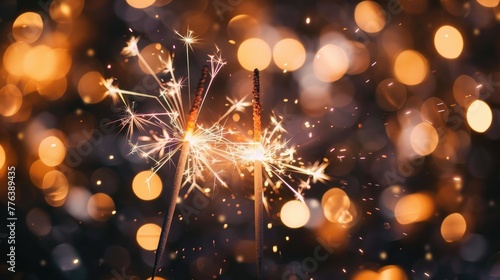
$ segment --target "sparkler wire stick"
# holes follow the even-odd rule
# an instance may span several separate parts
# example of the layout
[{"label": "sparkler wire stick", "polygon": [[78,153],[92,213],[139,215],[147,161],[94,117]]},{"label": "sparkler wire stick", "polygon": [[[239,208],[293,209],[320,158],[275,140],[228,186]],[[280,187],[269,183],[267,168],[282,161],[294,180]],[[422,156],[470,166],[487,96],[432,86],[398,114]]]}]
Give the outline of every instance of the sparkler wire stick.
[{"label": "sparkler wire stick", "polygon": [[[254,193],[255,205],[254,203],[255,225],[256,258],[257,272],[258,279],[261,279],[261,271],[263,255],[263,189],[262,187],[263,183],[262,164],[261,159],[257,158],[254,161]],[[254,141],[256,152],[261,152],[261,115],[260,92],[259,70],[254,68],[253,77],[253,113],[254,135]]]},{"label": "sparkler wire stick", "polygon": [[190,149],[190,144],[189,140],[194,130],[198,114],[203,98],[204,85],[208,74],[208,66],[203,66],[202,75],[198,84],[193,102],[193,105],[189,113],[188,119],[186,127],[184,140],[179,157],[179,159],[173,182],[172,196],[169,204],[168,211],[165,216],[155,258],[153,269],[152,280],[154,280],[161,259],[166,247],[167,240],[171,226],[176,206],[177,199],[179,195],[183,177]]}]

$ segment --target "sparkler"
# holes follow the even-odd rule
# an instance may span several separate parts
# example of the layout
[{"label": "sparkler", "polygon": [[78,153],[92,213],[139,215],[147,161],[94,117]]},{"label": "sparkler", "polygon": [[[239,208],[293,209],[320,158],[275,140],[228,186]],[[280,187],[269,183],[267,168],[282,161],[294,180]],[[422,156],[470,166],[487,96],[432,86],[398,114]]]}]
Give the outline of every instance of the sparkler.
[{"label": "sparkler", "polygon": [[[256,159],[254,162],[254,190],[255,202],[254,206],[255,220],[255,231],[256,253],[257,274],[259,280],[261,277],[261,270],[263,254],[263,190],[262,186],[263,182],[262,177],[262,164],[260,159]],[[255,69],[253,73],[253,124],[255,149],[260,151],[261,133],[261,114],[260,93],[259,70]]]},{"label": "sparkler", "polygon": [[[155,259],[152,279],[156,275],[159,264],[165,249],[178,197],[182,186],[191,185],[184,196],[188,196],[194,187],[204,191],[198,182],[199,179],[204,180],[204,173],[208,172],[212,174],[217,182],[223,186],[228,187],[214,167],[221,157],[231,158],[227,149],[218,147],[229,141],[224,137],[227,133],[221,123],[234,111],[240,111],[249,104],[241,100],[227,99],[231,104],[226,112],[210,126],[206,127],[196,122],[206,96],[203,92],[208,92],[216,75],[225,64],[218,48],[215,54],[209,56],[210,67],[204,67],[195,95],[191,109],[186,120],[183,107],[183,100],[181,92],[183,79],[176,80],[173,69],[173,56],[168,56],[167,61],[159,57],[165,73],[170,75],[170,80],[166,82],[158,78],[141,54],[137,45],[139,38],[132,37],[123,50],[123,54],[129,56],[137,56],[157,82],[159,89],[159,95],[123,90],[113,85],[113,78],[102,81],[115,101],[121,100],[125,106],[125,116],[119,120],[129,139],[132,149],[131,153],[136,153],[154,162],[154,174],[168,162],[180,151],[178,163],[173,182],[172,197],[163,224]],[[143,97],[154,101],[161,106],[162,112],[144,113],[137,113],[134,108],[134,103],[130,104],[124,96]],[[195,40],[183,40],[187,44],[191,44]],[[194,38],[190,32],[188,38]],[[209,74],[210,79],[205,87]],[[134,135],[140,133],[138,137]]]},{"label": "sparkler", "polygon": [[176,202],[180,192],[182,180],[190,149],[190,139],[193,133],[195,127],[196,121],[203,99],[203,93],[205,81],[208,74],[208,67],[204,66],[203,68],[202,75],[198,84],[192,107],[190,111],[186,128],[185,140],[182,146],[176,171],[174,176],[172,194],[168,210],[163,223],[162,230],[154,262],[152,278],[154,280],[158,266],[165,249],[167,240],[172,222],[174,213],[176,206]]}]

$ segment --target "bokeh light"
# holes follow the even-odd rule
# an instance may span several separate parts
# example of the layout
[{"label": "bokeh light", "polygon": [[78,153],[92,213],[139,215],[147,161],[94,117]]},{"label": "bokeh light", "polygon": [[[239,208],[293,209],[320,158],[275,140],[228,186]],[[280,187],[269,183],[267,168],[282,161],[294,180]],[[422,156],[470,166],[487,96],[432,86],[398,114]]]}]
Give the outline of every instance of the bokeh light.
[{"label": "bokeh light", "polygon": [[478,3],[485,7],[492,8],[498,6],[498,5],[500,2],[500,0],[476,0]]},{"label": "bokeh light", "polygon": [[433,215],[434,211],[434,203],[432,199],[429,195],[421,193],[416,193],[414,194],[410,194],[402,197],[397,203],[394,210],[394,214],[396,219],[399,223],[404,225],[424,221],[428,219]]},{"label": "bokeh light", "polygon": [[282,206],[280,213],[280,218],[284,225],[290,228],[298,228],[304,226],[308,221],[310,217],[310,212],[308,207],[304,202],[293,200],[295,201],[289,201]]},{"label": "bokeh light", "polygon": [[102,193],[97,193],[91,196],[88,202],[87,208],[88,212],[93,219],[97,221],[103,222],[107,220],[112,217],[115,213],[115,206],[114,202],[112,198],[106,194]]},{"label": "bokeh light", "polygon": [[475,80],[471,77],[467,75],[461,75],[455,79],[453,86],[453,95],[456,102],[460,105],[464,107],[469,107],[470,103],[477,99],[479,95],[479,89],[477,84]]},{"label": "bokeh light", "polygon": [[376,99],[377,103],[383,110],[388,111],[395,111],[403,106],[407,98],[407,92],[405,86],[393,78],[389,78],[382,81],[378,84],[375,94]]},{"label": "bokeh light", "polygon": [[41,160],[45,165],[50,166],[56,166],[62,163],[65,158],[66,154],[66,148],[63,142],[58,137],[54,136],[48,136],[41,141],[38,148],[38,154]]},{"label": "bokeh light", "polygon": [[259,31],[261,30],[259,22],[253,17],[245,14],[241,14],[234,17],[228,22],[227,29],[228,36],[231,41],[232,39],[234,43],[238,42],[239,43],[246,39],[260,36],[261,32]]},{"label": "bokeh light", "polygon": [[37,81],[44,81],[53,78],[58,66],[57,63],[58,59],[56,55],[49,46],[43,45],[38,45],[29,49],[26,54],[23,60],[23,71],[28,77]]},{"label": "bokeh light", "polygon": [[103,83],[104,79],[100,73],[95,71],[90,71],[83,75],[80,79],[78,83],[78,91],[81,97],[84,102],[92,104],[97,103],[101,101],[106,97],[108,91]]},{"label": "bokeh light", "polygon": [[24,68],[22,62],[27,54],[31,47],[27,43],[21,42],[15,42],[8,47],[5,51],[3,57],[3,63],[6,70],[11,74],[20,77],[24,75]]},{"label": "bokeh light", "polygon": [[447,216],[443,221],[441,225],[441,234],[443,238],[446,242],[454,242],[460,240],[464,235],[466,231],[467,225],[466,221],[462,215],[458,213],[454,213]]},{"label": "bokeh light", "polygon": [[53,170],[46,173],[43,179],[42,186],[43,191],[45,200],[48,204],[54,207],[59,207],[64,204],[69,191],[69,183],[67,178],[61,171]]},{"label": "bokeh light", "polygon": [[76,219],[80,221],[88,221],[90,218],[89,212],[87,210],[87,205],[89,200],[92,195],[89,190],[85,188],[77,186],[72,186],[69,190],[64,207],[68,213]]},{"label": "bokeh light", "polygon": [[331,223],[348,224],[353,220],[353,216],[349,210],[351,206],[351,202],[348,196],[342,189],[337,188],[333,188],[324,193],[322,200],[322,206],[325,216]]},{"label": "bokeh light", "polygon": [[349,65],[349,60],[343,49],[336,45],[332,44],[327,44],[319,49],[315,56],[313,63],[313,70],[316,77],[320,80],[324,82],[333,82],[343,77],[347,70]]},{"label": "bokeh light", "polygon": [[412,50],[406,50],[397,55],[394,64],[394,74],[397,79],[402,83],[408,85],[415,85],[419,84],[424,81],[427,77],[429,70],[429,66],[427,60],[423,55],[416,51]]},{"label": "bokeh light", "polygon": [[159,176],[148,169],[147,171],[143,171],[137,174],[134,178],[132,185],[133,190],[135,195],[139,198],[143,200],[151,200],[157,198],[160,194],[162,190],[163,186],[162,182]]},{"label": "bokeh light", "polygon": [[439,138],[438,134],[436,130],[433,126],[426,122],[422,122],[414,127],[411,133],[410,138],[410,142],[411,146],[415,152],[419,155],[424,156],[431,154],[436,148],[439,142]]},{"label": "bokeh light", "polygon": [[22,105],[23,101],[22,93],[20,91],[16,86],[11,84],[7,84],[0,89],[0,100],[3,100],[0,104],[0,114],[6,117],[12,116],[18,112]]},{"label": "bokeh light", "polygon": [[485,237],[479,234],[471,234],[464,239],[461,244],[460,250],[460,254],[461,258],[467,261],[471,262],[475,262],[479,261],[484,257],[487,252],[488,248],[488,242]]},{"label": "bokeh light", "polygon": [[378,275],[379,276],[377,272],[369,270],[363,270],[358,272],[350,279],[353,280],[371,280],[378,279]]},{"label": "bokeh light", "polygon": [[300,41],[294,39],[288,38],[279,41],[273,48],[273,59],[275,64],[281,69],[285,71],[292,71],[296,70],[301,67],[304,63],[306,59],[306,52],[304,47]]},{"label": "bokeh light", "polygon": [[407,280],[408,278],[406,274],[402,268],[398,266],[394,265],[383,266],[379,271],[378,280]]},{"label": "bokeh light", "polygon": [[2,169],[6,161],[6,154],[5,150],[1,144],[0,145],[0,169]]},{"label": "bokeh light", "polygon": [[444,127],[447,123],[449,119],[449,111],[444,101],[436,97],[431,97],[424,101],[421,107],[421,114],[422,120],[427,122],[434,126],[435,128],[439,128]]},{"label": "bokeh light", "polygon": [[434,38],[434,44],[436,49],[439,54],[445,58],[450,59],[454,59],[458,57],[461,53],[463,49],[464,42],[462,36],[459,31],[455,28],[448,25],[444,25],[439,28],[436,32]]},{"label": "bokeh light", "polygon": [[50,171],[54,170],[54,167],[48,166],[45,164],[39,159],[38,159],[31,164],[29,172],[32,183],[36,186],[40,188],[43,188],[43,180],[45,175]]},{"label": "bokeh light", "polygon": [[50,217],[47,212],[40,208],[33,208],[27,213],[26,218],[26,224],[28,229],[33,233],[38,236],[44,236],[50,233],[52,229],[52,223]]},{"label": "bokeh light", "polygon": [[386,21],[384,12],[381,6],[377,3],[373,1],[362,1],[356,5],[354,14],[354,18],[356,22],[360,29],[369,33],[376,33],[380,31],[384,28]]},{"label": "bokeh light", "polygon": [[493,118],[491,109],[487,103],[481,100],[477,100],[472,102],[467,109],[466,117],[469,125],[474,131],[481,133],[486,131],[491,125]]},{"label": "bokeh light", "polygon": [[[177,1],[167,0],[89,1],[79,0],[27,1],[7,0],[0,4],[5,37],[1,45],[0,90],[0,178],[9,180],[7,167],[15,166],[16,200],[17,230],[16,252],[33,252],[22,256],[15,271],[29,278],[107,279],[124,277],[148,280],[151,274],[166,206],[162,196],[170,196],[168,183],[176,169],[161,169],[157,158],[169,154],[177,161],[179,151],[173,146],[187,124],[183,121],[172,131],[165,127],[188,115],[201,65],[213,66],[212,56],[225,64],[212,83],[213,68],[208,77],[210,83],[195,129],[204,133],[216,122],[222,108],[239,107],[228,113],[205,148],[210,154],[199,170],[196,156],[189,159],[167,244],[156,279],[179,278],[239,279],[242,274],[255,279],[256,244],[253,234],[252,165],[235,165],[232,156],[252,134],[251,70],[261,69],[262,130],[276,126],[275,135],[291,149],[276,154],[291,159],[283,166],[264,168],[270,177],[265,179],[264,266],[261,279],[310,278],[395,280],[453,278],[500,278],[500,263],[495,220],[498,209],[498,161],[500,133],[500,75],[498,71],[500,0],[415,0],[301,1],[299,6],[286,1],[198,0]],[[183,110],[154,116],[170,93],[171,85],[182,92],[179,102]],[[140,57],[119,56],[126,40],[140,37]],[[196,41],[188,45],[182,37],[191,32]],[[300,166],[301,173],[289,175],[289,166]],[[324,172],[331,180],[317,180],[316,173]],[[123,104],[136,115],[122,114]],[[127,136],[127,122],[134,125]],[[172,73],[164,67],[172,61]],[[193,142],[191,153],[199,147]],[[286,186],[276,178],[286,179]]]},{"label": "bokeh light", "polygon": [[247,70],[252,71],[256,68],[261,71],[268,67],[271,61],[272,55],[271,49],[266,41],[258,38],[250,38],[241,43],[238,49],[237,54],[238,60],[241,66]]},{"label": "bokeh light", "polygon": [[131,6],[137,9],[141,9],[146,8],[154,4],[156,0],[126,0],[127,3]]},{"label": "bokeh light", "polygon": [[349,46],[351,53],[349,60],[349,65],[346,73],[351,75],[360,74],[364,72],[369,68],[370,64],[370,54],[368,48],[362,43],[355,41],[351,41],[351,46]]},{"label": "bokeh light", "polygon": [[70,23],[80,15],[83,9],[84,5],[84,0],[73,0],[69,1],[63,0],[53,1],[50,3],[49,12],[52,19],[62,24],[66,23]]},{"label": "bokeh light", "polygon": [[165,70],[165,66],[164,63],[170,61],[170,52],[166,49],[159,43],[154,43],[146,46],[139,51],[144,61],[141,58],[139,61],[139,66],[144,73],[150,73],[150,68],[153,73],[158,73]]},{"label": "bokeh light", "polygon": [[14,22],[12,28],[12,34],[14,38],[18,41],[24,42],[29,44],[33,43],[39,39],[43,31],[44,25],[41,17],[39,14],[32,12],[27,12],[18,16]]},{"label": "bokeh light", "polygon": [[151,223],[150,223],[142,225],[138,230],[137,229],[136,240],[140,247],[146,250],[151,251],[156,250],[157,248],[160,235],[161,229],[158,225]]},{"label": "bokeh light", "polygon": [[52,258],[55,263],[61,271],[65,272],[74,270],[78,268],[81,264],[79,255],[76,249],[71,245],[67,243],[62,244],[58,245],[52,250]]}]

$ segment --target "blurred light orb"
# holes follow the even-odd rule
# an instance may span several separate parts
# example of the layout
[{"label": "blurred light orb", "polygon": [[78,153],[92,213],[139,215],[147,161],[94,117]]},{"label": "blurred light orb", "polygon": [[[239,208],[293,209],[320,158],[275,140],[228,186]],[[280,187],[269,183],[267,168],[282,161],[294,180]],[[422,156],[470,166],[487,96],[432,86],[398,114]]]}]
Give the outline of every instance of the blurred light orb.
[{"label": "blurred light orb", "polygon": [[325,114],[325,106],[329,106],[331,104],[330,99],[330,91],[327,90],[327,88],[320,85],[311,85],[310,87],[304,88],[299,92],[299,104],[303,112],[307,115],[313,117],[317,117],[321,116]]},{"label": "blurred light orb", "polygon": [[401,225],[410,224],[426,220],[430,218],[434,212],[434,203],[431,197],[428,195],[420,193],[415,193],[404,196],[397,202],[395,207],[394,212],[396,219]]},{"label": "blurred light orb", "polygon": [[171,60],[170,52],[166,49],[159,43],[154,43],[148,45],[140,50],[140,53],[144,61],[141,58],[139,61],[139,66],[142,71],[147,74],[150,74],[148,67],[156,74],[164,70],[164,62]]},{"label": "blurred light orb", "polygon": [[354,13],[354,17],[355,21],[359,28],[366,32],[371,33],[376,33],[380,31],[385,27],[386,21],[385,14],[381,6],[377,3],[373,1],[363,1],[358,3],[355,9]]},{"label": "blurred light orb", "polygon": [[115,205],[113,199],[105,193],[97,193],[93,195],[88,201],[87,208],[88,212],[93,219],[97,221],[104,222],[113,216],[115,212]]},{"label": "blurred light orb", "polygon": [[67,88],[67,81],[65,77],[60,78],[62,79],[52,80],[48,82],[41,82],[37,83],[37,90],[40,95],[46,99],[51,101],[56,100],[63,96]]},{"label": "blurred light orb", "polygon": [[377,104],[385,111],[395,111],[401,108],[405,103],[407,98],[407,94],[406,87],[395,79],[389,78],[380,82],[377,87],[375,94]]},{"label": "blurred light orb", "polygon": [[11,74],[20,77],[24,75],[24,69],[22,61],[28,52],[31,48],[31,46],[21,41],[22,42],[15,42],[10,45],[5,51],[3,57],[3,64],[6,70]]},{"label": "blurred light orb", "polygon": [[305,202],[310,212],[310,217],[308,221],[305,225],[306,228],[310,228],[314,229],[318,228],[323,224],[325,219],[324,218],[323,211],[321,207],[321,203],[317,200],[313,198],[308,198],[310,199],[305,199]]},{"label": "blurred light orb", "polygon": [[61,0],[57,1],[52,1],[49,8],[49,12],[52,19],[58,22],[63,23],[67,23],[71,22],[78,17],[81,13],[83,9],[84,5],[84,0]]},{"label": "blurred light orb", "polygon": [[291,38],[287,38],[279,41],[273,48],[273,59],[276,66],[285,71],[293,71],[299,69],[304,63],[306,59],[306,52],[304,47],[300,41]]},{"label": "blurred light orb", "polygon": [[60,79],[65,78],[71,67],[72,63],[72,59],[70,53],[67,49],[61,48],[55,48],[51,50],[52,55],[56,58],[55,63],[55,68],[51,77],[52,80]]},{"label": "blurred light orb", "polygon": [[93,104],[102,101],[105,97],[107,93],[108,89],[103,84],[104,79],[100,73],[95,71],[90,71],[83,75],[80,79],[78,83],[78,91],[80,96],[85,103]]},{"label": "blurred light orb", "polygon": [[353,219],[352,215],[349,211],[350,205],[351,207],[351,202],[348,196],[342,189],[338,188],[333,188],[324,193],[322,200],[322,206],[324,214],[327,220],[333,223],[346,224],[350,223]]},{"label": "blurred light orb", "polygon": [[349,48],[351,52],[349,59],[349,65],[346,73],[352,75],[358,74],[362,73],[367,70],[370,65],[370,55],[368,50],[365,44],[355,41],[350,41],[351,45]]},{"label": "blurred light orb", "polygon": [[31,181],[35,186],[39,188],[43,188],[43,180],[45,175],[50,171],[54,170],[54,168],[46,165],[39,159],[38,159],[31,164],[29,172]]},{"label": "blurred light orb", "polygon": [[63,243],[55,247],[52,252],[52,260],[56,263],[60,270],[64,272],[73,270],[80,267],[79,257],[77,252],[73,246],[67,243]]},{"label": "blurred light orb", "polygon": [[38,152],[40,159],[45,165],[53,167],[58,165],[62,163],[66,155],[66,148],[63,142],[58,137],[54,136],[48,136],[41,141],[39,145]]},{"label": "blurred light orb", "polygon": [[482,259],[486,254],[488,250],[488,240],[481,235],[477,234],[470,234],[462,243],[460,249],[460,256],[465,260],[471,262],[476,262]]},{"label": "blurred light orb", "polygon": [[416,51],[412,50],[406,50],[397,55],[394,64],[394,74],[397,79],[402,83],[406,85],[415,85],[419,84],[424,81],[427,77],[429,71],[429,67],[428,63],[426,59],[423,55]]},{"label": "blurred light orb", "polygon": [[159,176],[155,173],[149,170],[143,171],[137,174],[134,178],[132,184],[132,188],[135,195],[139,198],[143,200],[153,200],[159,196],[161,192],[163,187],[162,182]]},{"label": "blurred light orb", "polygon": [[475,80],[471,77],[467,75],[461,75],[455,79],[453,86],[453,95],[456,102],[460,105],[464,107],[468,107],[479,95],[479,89],[478,85]]},{"label": "blurred light orb", "polygon": [[5,150],[1,144],[0,145],[0,169],[2,169],[6,161],[6,154]]},{"label": "blurred light orb", "polygon": [[377,279],[382,280],[407,280],[408,278],[406,274],[403,269],[398,266],[394,265],[383,266],[379,271],[379,275]]},{"label": "blurred light orb", "polygon": [[280,218],[284,225],[290,228],[298,228],[304,226],[308,221],[310,217],[310,212],[308,206],[304,203],[300,201],[295,200],[285,203],[282,207],[280,213]]},{"label": "blurred light orb", "polygon": [[242,41],[249,38],[256,37],[260,35],[260,25],[258,21],[253,17],[243,14],[239,14],[241,15],[237,15],[230,20],[227,25],[227,32],[228,36],[234,43]]},{"label": "blurred light orb", "polygon": [[488,104],[481,100],[476,100],[470,104],[470,105],[467,109],[466,118],[469,125],[474,131],[481,133],[485,132],[490,126],[493,120],[493,116],[492,111]]},{"label": "blurred light orb", "polygon": [[434,38],[434,44],[436,49],[439,54],[445,58],[450,59],[454,59],[458,57],[461,53],[463,49],[464,42],[461,33],[457,29],[453,27],[448,25],[444,25],[439,28],[436,32]]},{"label": "blurred light orb", "polygon": [[69,190],[66,201],[64,207],[68,213],[76,219],[80,221],[87,221],[91,218],[87,210],[87,205],[89,200],[92,195],[89,190],[85,188],[77,186],[72,186]]},{"label": "blurred light orb", "polygon": [[52,228],[52,224],[49,215],[43,209],[39,208],[32,208],[26,216],[26,224],[28,229],[34,234],[38,236],[44,236],[50,233]]},{"label": "blurred light orb", "polygon": [[50,171],[44,176],[42,186],[45,201],[53,207],[59,207],[64,204],[68,194],[69,190],[69,183],[67,178],[62,172],[55,170]]},{"label": "blurred light orb", "polygon": [[443,221],[441,225],[441,234],[444,240],[449,243],[457,241],[461,239],[464,235],[467,227],[466,222],[464,218],[460,213],[454,213],[447,216]]},{"label": "blurred light orb", "polygon": [[126,0],[127,3],[132,7],[137,9],[141,9],[146,8],[154,4],[156,0]]},{"label": "blurred light orb", "polygon": [[426,122],[422,122],[414,127],[411,133],[410,138],[410,143],[412,148],[418,155],[425,156],[431,154],[436,148],[439,142],[439,138],[438,134],[436,130],[433,126]]},{"label": "blurred light orb", "polygon": [[151,251],[156,250],[158,245],[158,243],[160,236],[161,230],[160,226],[157,225],[153,223],[147,223],[149,224],[145,224],[138,229],[136,236],[136,240],[140,247],[146,250]]},{"label": "blurred light orb", "polygon": [[272,57],[272,53],[268,43],[261,39],[257,38],[250,38],[241,43],[238,49],[237,54],[238,60],[241,66],[247,70],[252,71],[256,68],[261,71],[268,67],[271,61]]},{"label": "blurred light orb", "polygon": [[498,6],[498,5],[500,2],[500,0],[476,0],[479,4],[485,7],[492,8]]},{"label": "blurred light orb", "polygon": [[12,34],[15,40],[18,41],[24,42],[29,44],[33,43],[39,39],[43,31],[43,22],[41,17],[39,14],[32,12],[27,12],[18,16],[14,22],[12,28]]},{"label": "blurred light orb", "polygon": [[7,84],[0,89],[0,114],[6,117],[14,116],[20,109],[22,105],[23,101],[23,97],[21,92],[18,87],[12,84]]},{"label": "blurred light orb", "polygon": [[449,111],[444,101],[436,97],[429,97],[422,105],[420,111],[422,119],[432,125],[436,128],[440,128],[445,126],[449,119]]},{"label": "blurred light orb", "polygon": [[347,56],[342,48],[336,45],[332,44],[327,44],[318,50],[314,58],[313,65],[313,71],[316,77],[320,80],[324,82],[333,82],[343,77],[347,70],[349,65],[349,61]]},{"label": "blurred light orb", "polygon": [[351,280],[371,280],[378,279],[379,275],[377,272],[369,270],[363,270],[356,273]]},{"label": "blurred light orb", "polygon": [[53,79],[57,69],[57,64],[58,58],[56,55],[49,46],[43,45],[38,45],[28,50],[22,61],[23,67],[24,72],[28,77],[37,81],[42,81],[50,79]]}]

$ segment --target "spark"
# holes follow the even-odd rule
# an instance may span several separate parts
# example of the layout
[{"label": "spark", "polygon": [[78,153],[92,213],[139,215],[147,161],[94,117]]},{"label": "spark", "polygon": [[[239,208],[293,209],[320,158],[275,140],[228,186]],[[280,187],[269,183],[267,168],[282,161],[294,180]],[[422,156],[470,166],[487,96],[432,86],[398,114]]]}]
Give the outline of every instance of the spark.
[{"label": "spark", "polygon": [[180,38],[182,42],[184,42],[186,54],[186,62],[188,74],[188,92],[191,92],[191,87],[190,89],[191,84],[190,79],[190,65],[189,50],[190,48],[192,52],[193,50],[192,45],[198,43],[198,39],[195,35],[194,37],[194,33],[191,29],[190,31],[188,26],[186,31],[186,35],[181,35],[178,31],[174,30],[174,31],[179,38]]}]

